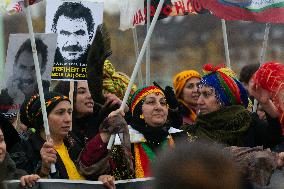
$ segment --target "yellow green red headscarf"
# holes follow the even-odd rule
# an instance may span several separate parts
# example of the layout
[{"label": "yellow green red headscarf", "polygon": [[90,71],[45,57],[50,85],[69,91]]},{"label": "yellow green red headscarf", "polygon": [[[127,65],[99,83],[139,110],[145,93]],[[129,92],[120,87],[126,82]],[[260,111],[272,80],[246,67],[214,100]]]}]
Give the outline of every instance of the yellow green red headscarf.
[{"label": "yellow green red headscarf", "polygon": [[144,98],[148,95],[152,93],[159,93],[163,95],[164,96],[165,96],[164,93],[159,87],[155,86],[146,86],[139,88],[132,96],[129,102],[130,108],[130,110],[133,116],[134,112],[134,111],[137,105],[140,101],[144,100]]}]

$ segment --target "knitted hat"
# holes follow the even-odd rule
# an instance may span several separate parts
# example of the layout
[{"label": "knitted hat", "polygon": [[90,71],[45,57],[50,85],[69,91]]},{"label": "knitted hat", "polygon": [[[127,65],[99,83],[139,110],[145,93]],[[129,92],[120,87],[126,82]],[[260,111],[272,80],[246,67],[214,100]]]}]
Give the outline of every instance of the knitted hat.
[{"label": "knitted hat", "polygon": [[[21,122],[27,126],[29,128],[34,128],[38,131],[40,130],[43,125],[43,119],[41,107],[40,99],[39,95],[33,95],[30,99],[26,100],[23,104],[20,111],[20,118]],[[48,115],[57,104],[65,100],[70,102],[69,98],[59,93],[53,92],[47,92],[49,93],[45,93],[45,102],[47,114]]]},{"label": "knitted hat", "polygon": [[[141,107],[140,106],[136,106],[139,104],[142,106],[142,103],[139,102],[143,102],[144,98],[148,95],[152,93],[159,93],[165,96],[164,93],[159,87],[155,86],[144,86],[140,88],[132,95],[132,96],[130,100],[129,99],[130,110],[132,114],[133,115],[137,113],[136,111],[137,107],[140,107],[140,108],[137,109],[141,109]],[[139,116],[141,114],[140,112]]]},{"label": "knitted hat", "polygon": [[216,95],[218,99],[222,104],[223,106],[238,105],[242,105],[246,108],[248,105],[248,95],[245,89],[239,80],[238,80],[236,75],[232,70],[228,68],[223,65],[216,66],[215,69],[211,64],[207,64],[203,66],[203,70],[204,74],[202,78],[201,83],[202,85],[206,85],[211,87],[214,88]]},{"label": "knitted hat", "polygon": [[173,85],[175,92],[177,98],[179,98],[180,95],[188,79],[189,81],[189,79],[194,77],[198,78],[201,78],[201,76],[197,71],[193,70],[185,70],[187,71],[183,71],[175,75],[173,81]]}]

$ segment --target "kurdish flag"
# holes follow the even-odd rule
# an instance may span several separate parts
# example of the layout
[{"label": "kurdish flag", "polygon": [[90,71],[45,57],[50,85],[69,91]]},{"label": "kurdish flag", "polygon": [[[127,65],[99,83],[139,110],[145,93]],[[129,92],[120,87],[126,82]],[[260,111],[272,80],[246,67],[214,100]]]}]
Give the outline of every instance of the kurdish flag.
[{"label": "kurdish flag", "polygon": [[[24,0],[1,0],[0,5],[0,12],[4,13],[13,14],[11,13],[21,12],[23,10],[24,4]],[[31,5],[37,3],[42,0],[29,0],[29,5]]]},{"label": "kurdish flag", "polygon": [[213,14],[218,17],[227,20],[239,20],[252,21],[261,22],[280,23],[284,23],[284,0],[198,0],[203,8],[209,10]]}]

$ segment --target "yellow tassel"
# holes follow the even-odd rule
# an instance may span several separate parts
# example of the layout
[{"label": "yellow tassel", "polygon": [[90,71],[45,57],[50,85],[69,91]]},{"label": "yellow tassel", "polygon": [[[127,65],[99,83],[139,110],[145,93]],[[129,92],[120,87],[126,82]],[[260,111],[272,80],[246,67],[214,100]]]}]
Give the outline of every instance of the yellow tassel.
[{"label": "yellow tassel", "polygon": [[175,146],[174,140],[173,139],[171,135],[169,135],[168,142],[168,144],[170,148],[174,148]]}]

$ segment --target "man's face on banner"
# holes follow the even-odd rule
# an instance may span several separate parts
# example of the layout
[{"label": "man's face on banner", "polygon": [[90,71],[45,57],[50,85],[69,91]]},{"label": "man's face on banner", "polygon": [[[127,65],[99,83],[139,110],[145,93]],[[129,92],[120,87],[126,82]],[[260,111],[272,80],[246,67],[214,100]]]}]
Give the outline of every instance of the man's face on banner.
[{"label": "man's face on banner", "polygon": [[[14,65],[13,69],[14,83],[16,80],[18,88],[26,95],[31,95],[32,92],[34,92],[35,87],[37,83],[36,78],[36,76],[34,62],[32,53],[28,51],[23,51],[20,55],[17,61]],[[38,59],[41,66],[42,60],[42,55],[40,54],[38,54]]]},{"label": "man's face on banner", "polygon": [[57,23],[57,34],[58,32],[57,46],[63,58],[68,61],[76,61],[83,56],[85,52],[86,52],[89,45],[89,35],[86,21],[82,18],[76,19],[72,19],[64,16],[60,16]]}]

